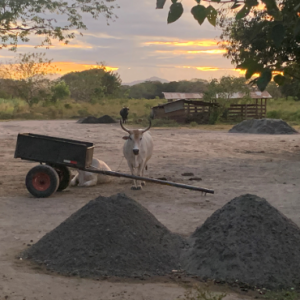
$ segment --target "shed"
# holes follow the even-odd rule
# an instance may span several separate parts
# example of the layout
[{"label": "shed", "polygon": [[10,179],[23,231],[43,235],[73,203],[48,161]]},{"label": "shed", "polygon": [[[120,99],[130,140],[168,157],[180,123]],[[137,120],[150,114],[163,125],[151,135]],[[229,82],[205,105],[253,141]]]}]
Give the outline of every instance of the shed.
[{"label": "shed", "polygon": [[212,109],[220,105],[216,103],[205,102],[200,100],[191,100],[181,99],[177,100],[163,104],[158,105],[152,108],[152,117],[155,119],[170,119],[174,120],[179,123],[185,123],[195,121],[198,123],[208,123]]},{"label": "shed", "polygon": [[[252,91],[248,94],[250,98],[253,99],[253,103],[249,104],[230,104],[227,115],[227,119],[232,120],[260,119],[266,117],[267,107],[267,99],[271,99],[273,97],[266,91],[261,92],[259,91]],[[242,99],[247,95],[244,93],[238,92],[229,95],[225,93],[216,95],[216,99],[222,98],[230,100],[235,99]]]}]

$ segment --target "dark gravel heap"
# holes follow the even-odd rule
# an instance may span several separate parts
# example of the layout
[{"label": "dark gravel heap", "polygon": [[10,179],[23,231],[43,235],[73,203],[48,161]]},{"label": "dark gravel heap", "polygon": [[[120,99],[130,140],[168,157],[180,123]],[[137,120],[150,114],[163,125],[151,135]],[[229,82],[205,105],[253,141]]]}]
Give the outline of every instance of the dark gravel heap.
[{"label": "dark gravel heap", "polygon": [[116,121],[111,117],[107,115],[104,115],[104,116],[97,118],[93,116],[89,116],[85,118],[81,119],[78,120],[77,123],[86,124],[105,124],[116,123]]},{"label": "dark gravel heap", "polygon": [[190,273],[205,278],[214,279],[231,283],[237,280],[250,286],[264,287],[272,289],[288,288],[299,286],[300,282],[300,231],[299,227],[273,207],[265,199],[252,195],[247,194],[233,199],[223,207],[212,214],[201,227],[197,228],[189,240],[191,247],[182,254],[182,267]]},{"label": "dark gravel heap", "polygon": [[135,201],[122,194],[118,194],[110,197],[99,197],[91,201],[72,215],[55,229],[48,233],[29,249],[22,253],[22,257],[47,265],[48,269],[67,275],[78,275],[84,277],[108,276],[141,277],[149,275],[163,275],[179,268],[179,252],[185,243],[182,238],[170,232],[146,209]]},{"label": "dark gravel heap", "polygon": [[116,121],[111,117],[107,115],[105,115],[99,118],[98,119],[98,123],[108,124],[112,123],[116,123]]},{"label": "dark gravel heap", "polygon": [[288,125],[285,121],[278,119],[253,119],[251,120],[245,120],[240,123],[236,125],[231,129],[230,128],[229,133],[243,133],[264,134],[291,134],[298,133],[295,129]]}]

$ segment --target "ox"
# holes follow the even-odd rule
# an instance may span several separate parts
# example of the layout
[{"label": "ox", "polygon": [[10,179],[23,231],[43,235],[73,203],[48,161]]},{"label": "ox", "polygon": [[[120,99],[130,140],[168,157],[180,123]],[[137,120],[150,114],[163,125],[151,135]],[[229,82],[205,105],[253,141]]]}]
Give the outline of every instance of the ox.
[{"label": "ox", "polygon": [[[106,175],[88,172],[86,171],[78,170],[78,172],[75,176],[71,181],[70,185],[75,187],[78,183],[78,186],[86,186],[84,187],[94,186],[98,184],[111,182],[112,178],[111,177]],[[91,166],[91,168],[96,169],[102,170],[111,171],[111,170],[108,165],[104,162],[100,160],[93,158]]]},{"label": "ox", "polygon": [[122,118],[122,122],[125,123],[126,123],[126,122],[128,115],[129,107],[123,107],[120,112],[120,114]]},{"label": "ox", "polygon": [[[132,175],[134,175],[134,169],[137,169],[137,176],[144,176],[144,170],[147,169],[147,163],[152,156],[153,148],[153,143],[151,135],[148,131],[151,126],[151,120],[149,126],[145,129],[138,129],[130,130],[124,127],[120,120],[120,124],[123,130],[127,132],[130,136],[124,136],[123,139],[126,140],[123,147],[123,154],[126,159]],[[141,190],[141,185],[145,185],[145,182],[143,180],[140,184],[138,180],[134,180],[133,185],[131,189],[136,190]]]}]

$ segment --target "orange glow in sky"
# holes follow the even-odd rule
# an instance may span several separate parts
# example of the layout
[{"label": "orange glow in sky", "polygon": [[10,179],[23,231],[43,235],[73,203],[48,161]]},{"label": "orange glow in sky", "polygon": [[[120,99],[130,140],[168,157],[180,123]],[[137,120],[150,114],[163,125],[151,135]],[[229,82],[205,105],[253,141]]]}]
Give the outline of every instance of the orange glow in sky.
[{"label": "orange glow in sky", "polygon": [[196,40],[194,41],[155,41],[145,42],[144,45],[161,45],[176,46],[180,46],[184,47],[189,46],[199,46],[206,47],[217,46],[217,44],[218,42],[214,40]]},{"label": "orange glow in sky", "polygon": [[[98,67],[97,65],[87,64],[83,64],[71,62],[53,62],[54,65],[59,69],[58,73],[61,74],[65,74],[70,72],[74,72],[83,71]],[[109,71],[115,71],[119,69],[116,67],[106,66],[106,70]]]},{"label": "orange glow in sky", "polygon": [[169,50],[157,50],[154,52],[159,53],[168,53],[176,55],[177,54],[197,54],[222,54],[226,52],[225,49],[211,49],[209,50],[186,50],[188,51],[182,50],[173,50],[175,51]]}]

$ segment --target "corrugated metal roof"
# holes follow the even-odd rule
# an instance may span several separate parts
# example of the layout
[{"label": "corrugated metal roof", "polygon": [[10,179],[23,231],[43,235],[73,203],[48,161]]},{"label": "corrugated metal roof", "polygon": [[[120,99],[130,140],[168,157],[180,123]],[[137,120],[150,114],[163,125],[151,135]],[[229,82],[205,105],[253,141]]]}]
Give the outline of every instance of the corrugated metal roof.
[{"label": "corrugated metal roof", "polygon": [[187,99],[201,99],[203,98],[203,94],[201,93],[175,93],[163,92],[165,99],[169,100],[174,99],[172,100]]},{"label": "corrugated metal roof", "polygon": [[[261,92],[259,91],[253,91],[248,95],[253,99],[260,99],[265,98],[263,99],[272,98],[272,96],[266,91]],[[239,99],[243,98],[246,94],[241,92],[231,94],[228,98],[228,93],[217,94],[216,97],[217,98],[223,98],[234,99]]]},{"label": "corrugated metal roof", "polygon": [[179,99],[181,100],[177,100],[170,102],[158,105],[151,108],[160,108],[168,106],[173,106],[180,102],[194,104],[192,105],[205,106],[211,106],[211,107],[215,106],[219,106],[219,104],[217,103],[204,102],[204,101],[191,100]]},{"label": "corrugated metal roof", "polygon": [[[203,97],[203,93],[177,93],[163,92],[165,99],[170,100],[191,99],[202,99]],[[253,99],[263,99],[261,98],[268,99],[273,97],[266,91],[261,92],[259,91],[253,91],[248,95]],[[228,93],[217,94],[215,98],[222,98],[224,97],[230,99],[240,99],[244,97],[246,93],[239,92],[235,93],[234,93],[229,96],[228,97]]]}]

